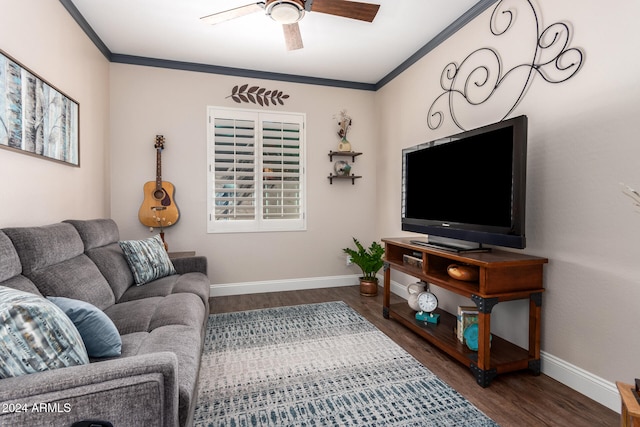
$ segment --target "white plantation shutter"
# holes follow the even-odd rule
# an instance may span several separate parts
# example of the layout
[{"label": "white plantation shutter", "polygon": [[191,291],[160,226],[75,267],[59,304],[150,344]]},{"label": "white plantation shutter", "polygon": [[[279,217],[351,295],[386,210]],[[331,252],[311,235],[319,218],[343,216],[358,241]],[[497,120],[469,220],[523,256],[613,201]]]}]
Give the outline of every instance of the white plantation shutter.
[{"label": "white plantation shutter", "polygon": [[265,121],[262,124],[262,160],[263,174],[262,187],[263,191],[262,204],[263,219],[267,220],[282,219],[298,219],[301,214],[301,151],[300,142],[301,127],[300,123]]},{"label": "white plantation shutter", "polygon": [[214,121],[214,203],[214,215],[216,220],[254,220],[256,216],[255,196],[256,192],[255,123],[251,120],[237,120],[217,117]]},{"label": "white plantation shutter", "polygon": [[208,165],[209,171],[208,196],[208,232],[235,232],[289,230],[302,230],[306,228],[305,213],[304,148],[304,114],[272,113],[209,107],[208,132]]}]

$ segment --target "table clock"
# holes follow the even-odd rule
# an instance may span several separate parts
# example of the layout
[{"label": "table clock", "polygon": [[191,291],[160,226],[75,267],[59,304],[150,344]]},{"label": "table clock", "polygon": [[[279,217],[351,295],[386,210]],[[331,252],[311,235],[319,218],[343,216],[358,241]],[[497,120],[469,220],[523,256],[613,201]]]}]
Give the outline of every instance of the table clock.
[{"label": "table clock", "polygon": [[419,293],[417,298],[420,311],[417,312],[415,316],[416,320],[427,322],[427,323],[438,324],[440,320],[440,315],[432,312],[438,307],[438,301],[435,295],[427,290]]}]

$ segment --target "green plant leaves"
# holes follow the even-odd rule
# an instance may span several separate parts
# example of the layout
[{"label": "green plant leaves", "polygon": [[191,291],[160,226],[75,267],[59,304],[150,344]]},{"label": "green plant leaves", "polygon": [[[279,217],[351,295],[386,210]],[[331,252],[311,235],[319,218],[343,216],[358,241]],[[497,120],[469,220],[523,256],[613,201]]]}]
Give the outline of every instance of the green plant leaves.
[{"label": "green plant leaves", "polygon": [[367,250],[356,238],[353,238],[354,244],[356,245],[357,251],[351,248],[344,248],[343,252],[351,256],[353,263],[360,267],[363,273],[363,277],[366,279],[371,279],[375,278],[376,273],[381,269],[384,263],[382,258],[384,254],[384,248],[377,242],[373,241]]}]

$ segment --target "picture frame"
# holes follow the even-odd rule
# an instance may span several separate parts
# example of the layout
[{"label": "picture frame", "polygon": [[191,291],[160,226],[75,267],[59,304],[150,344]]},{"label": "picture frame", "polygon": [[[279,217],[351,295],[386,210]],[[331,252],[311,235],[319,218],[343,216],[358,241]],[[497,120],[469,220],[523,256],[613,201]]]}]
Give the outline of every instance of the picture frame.
[{"label": "picture frame", "polygon": [[6,149],[58,162],[80,168],[79,135],[79,103],[65,94],[0,49],[0,148]]}]

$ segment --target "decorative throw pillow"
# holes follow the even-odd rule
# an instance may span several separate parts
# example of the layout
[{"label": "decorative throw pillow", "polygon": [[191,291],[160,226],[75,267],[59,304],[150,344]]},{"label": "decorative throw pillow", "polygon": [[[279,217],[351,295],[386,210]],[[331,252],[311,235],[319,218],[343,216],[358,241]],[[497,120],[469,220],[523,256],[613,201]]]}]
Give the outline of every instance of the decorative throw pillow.
[{"label": "decorative throw pillow", "polygon": [[177,273],[165,249],[159,234],[153,237],[143,240],[138,240],[120,241],[119,244],[131,269],[136,284],[141,285],[160,278]]},{"label": "decorative throw pillow", "polygon": [[4,362],[0,364],[0,378],[8,378],[58,368],[86,364],[90,362],[81,337],[71,320],[56,306],[42,297],[26,292],[0,286],[0,359]]},{"label": "decorative throw pillow", "polygon": [[89,356],[95,358],[121,356],[122,341],[119,333],[116,327],[112,321],[104,312],[93,305],[83,301],[61,297],[47,297],[48,300],[52,302],[62,310],[70,319],[76,327],[82,338],[86,349]]}]

